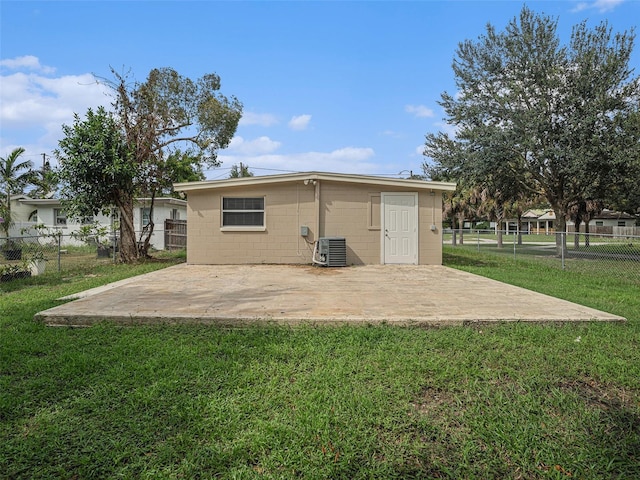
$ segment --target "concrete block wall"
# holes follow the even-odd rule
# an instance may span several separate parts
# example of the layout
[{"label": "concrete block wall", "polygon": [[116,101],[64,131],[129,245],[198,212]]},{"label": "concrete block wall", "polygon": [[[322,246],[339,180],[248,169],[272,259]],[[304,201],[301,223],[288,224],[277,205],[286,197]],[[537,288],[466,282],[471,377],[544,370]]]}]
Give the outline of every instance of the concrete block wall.
[{"label": "concrete block wall", "polygon": [[[312,248],[300,234],[300,225],[309,226],[308,242],[313,242],[316,236],[315,227],[316,222],[314,189],[312,185],[292,184],[256,186],[243,189],[218,189],[210,191],[195,191],[189,193],[187,218],[188,232],[187,242],[188,262],[195,264],[275,263],[296,264],[311,264]],[[222,231],[221,210],[222,200],[224,196],[265,197],[265,217],[266,225],[264,231]]]},{"label": "concrete block wall", "polygon": [[[381,259],[380,196],[380,186],[326,181],[317,185],[294,182],[248,186],[244,188],[226,188],[189,191],[187,216],[188,233],[187,242],[188,262],[194,264],[260,264],[264,263],[307,264],[312,262],[313,242],[322,236],[346,238],[348,265],[379,264]],[[431,196],[430,191],[419,191],[419,243],[418,260],[420,264],[441,264],[441,215],[442,197],[440,191]],[[265,197],[265,210],[266,228],[261,231],[224,231],[221,227],[221,208],[223,196],[236,197]],[[299,234],[302,225],[309,227],[309,234],[306,239]],[[315,188],[319,188],[319,213],[315,199]],[[432,223],[438,227],[436,231],[431,230]],[[393,191],[413,191],[409,189]]]},{"label": "concrete block wall", "polygon": [[[418,202],[419,206],[419,245],[418,260],[419,264],[441,265],[442,261],[442,193],[436,191],[432,196],[430,192],[419,192]],[[435,225],[437,230],[431,230],[431,225]]]},{"label": "concrete block wall", "polygon": [[320,235],[330,237],[343,237],[347,240],[347,265],[380,264],[380,229],[370,229],[370,194],[379,192],[379,187],[366,185],[348,184],[323,181],[320,186],[320,226]]}]

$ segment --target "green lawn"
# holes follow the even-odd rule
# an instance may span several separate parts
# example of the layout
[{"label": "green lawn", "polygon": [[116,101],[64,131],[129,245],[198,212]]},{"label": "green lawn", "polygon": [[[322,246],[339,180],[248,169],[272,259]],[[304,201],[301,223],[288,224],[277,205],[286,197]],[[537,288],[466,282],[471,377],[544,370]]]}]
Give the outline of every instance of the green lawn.
[{"label": "green lawn", "polygon": [[56,304],[57,297],[165,265],[156,262],[134,267],[105,265],[64,278],[35,278],[0,285],[0,449],[0,477],[9,478],[521,478],[640,478],[640,301],[637,284],[607,276],[562,271],[533,262],[514,263],[512,259],[460,249],[445,248],[445,263],[625,316],[630,320],[623,324],[504,324],[446,328],[350,327],[280,327],[229,329],[199,326],[116,327],[106,324],[84,329],[49,328],[33,322],[32,314]]}]

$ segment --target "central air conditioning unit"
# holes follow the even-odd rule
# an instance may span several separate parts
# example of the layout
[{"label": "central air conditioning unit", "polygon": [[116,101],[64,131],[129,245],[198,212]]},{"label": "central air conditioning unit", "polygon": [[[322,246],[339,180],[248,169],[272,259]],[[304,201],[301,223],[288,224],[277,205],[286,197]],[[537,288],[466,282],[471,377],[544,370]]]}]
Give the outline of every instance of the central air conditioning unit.
[{"label": "central air conditioning unit", "polygon": [[318,252],[321,264],[330,267],[344,267],[347,265],[346,260],[346,242],[345,238],[337,237],[320,237],[318,240]]}]

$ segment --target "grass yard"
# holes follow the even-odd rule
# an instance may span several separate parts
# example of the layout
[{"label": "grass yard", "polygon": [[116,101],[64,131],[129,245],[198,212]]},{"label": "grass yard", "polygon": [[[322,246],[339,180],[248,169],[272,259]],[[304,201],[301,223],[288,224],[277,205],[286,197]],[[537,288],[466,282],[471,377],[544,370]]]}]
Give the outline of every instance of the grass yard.
[{"label": "grass yard", "polygon": [[106,324],[84,329],[49,328],[33,322],[33,314],[57,304],[55,298],[165,265],[157,262],[133,267],[105,265],[64,278],[36,277],[0,286],[0,478],[95,478],[534,478],[640,478],[640,297],[637,284],[605,273],[598,275],[563,271],[535,262],[518,262],[506,257],[479,254],[470,250],[445,248],[445,264],[626,316],[627,324],[593,323],[552,325],[502,324],[444,328],[352,327],[274,327],[228,329],[200,326],[117,327]]}]

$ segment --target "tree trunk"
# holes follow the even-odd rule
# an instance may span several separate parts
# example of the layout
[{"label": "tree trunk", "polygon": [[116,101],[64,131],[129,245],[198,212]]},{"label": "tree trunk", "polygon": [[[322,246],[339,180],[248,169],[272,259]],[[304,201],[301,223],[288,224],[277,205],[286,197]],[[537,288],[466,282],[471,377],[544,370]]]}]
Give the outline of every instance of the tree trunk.
[{"label": "tree trunk", "polygon": [[497,248],[502,248],[503,246],[503,221],[504,220],[500,219],[496,221],[497,233]]},{"label": "tree trunk", "polygon": [[151,200],[149,210],[149,222],[146,226],[145,224],[140,235],[139,244],[140,245],[138,254],[142,257],[150,258],[148,251],[150,247],[150,239],[153,233],[155,224],[153,220],[154,214],[154,208],[156,193],[154,190],[151,196]]},{"label": "tree trunk", "polygon": [[575,220],[574,245],[574,249],[579,249],[580,245],[579,239],[580,237],[580,226],[582,222],[580,218],[578,216]]},{"label": "tree trunk", "polygon": [[452,214],[451,214],[450,218],[451,222],[452,238],[452,246],[456,246],[457,245],[457,241],[456,220],[456,216]]},{"label": "tree trunk", "polygon": [[520,215],[518,215],[517,220],[517,227],[518,231],[517,233],[518,237],[517,241],[518,245],[522,245],[522,216]]},{"label": "tree trunk", "polygon": [[459,217],[458,219],[459,237],[459,241],[460,245],[464,245],[464,230],[463,232],[464,226],[464,217]]},{"label": "tree trunk", "polygon": [[118,206],[120,214],[120,254],[121,258],[124,263],[135,263],[138,259],[138,251],[134,224],[133,203],[133,197],[121,191],[122,194],[119,199]]},{"label": "tree trunk", "polygon": [[566,229],[566,217],[564,211],[554,211],[556,216],[556,221],[555,225],[556,229],[556,252],[558,256],[562,256],[566,254],[567,251],[566,246],[566,237],[565,233]]},{"label": "tree trunk", "polygon": [[[3,217],[3,221],[0,225],[2,228],[8,241],[10,233],[10,229],[12,225],[11,202],[10,203],[11,195],[9,189],[6,193],[6,200],[5,211]],[[1,214],[1,208],[0,211]]]},{"label": "tree trunk", "polygon": [[590,245],[590,238],[589,225],[589,221],[585,222],[585,238],[584,243],[585,247],[589,247]]},{"label": "tree trunk", "polygon": [[[151,258],[148,252],[150,246],[150,239],[153,233],[155,224],[152,219],[150,222],[145,229],[145,230],[141,236],[141,246],[139,254],[144,257]],[[151,209],[150,215],[154,214],[153,213],[153,209]]]}]

